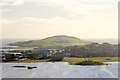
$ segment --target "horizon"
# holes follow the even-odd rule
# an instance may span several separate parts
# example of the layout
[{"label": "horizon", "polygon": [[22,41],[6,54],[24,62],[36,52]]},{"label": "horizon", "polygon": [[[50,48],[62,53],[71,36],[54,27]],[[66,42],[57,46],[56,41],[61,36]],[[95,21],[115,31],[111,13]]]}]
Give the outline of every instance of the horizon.
[{"label": "horizon", "polygon": [[[101,44],[105,42],[110,43],[110,44],[118,44],[118,39],[82,39],[74,36],[71,36],[71,37],[74,37],[80,39],[80,40],[91,41],[92,42],[98,43]],[[68,36],[68,35],[54,35],[54,36],[49,36],[49,37],[46,37],[41,39],[28,39],[26,38],[26,39],[0,39],[0,40],[2,40],[3,43],[3,45],[6,41],[10,41],[10,44],[11,42],[19,42],[20,41],[42,40],[42,39],[49,38],[49,37],[54,37],[54,36]],[[70,35],[69,36],[70,36]]]},{"label": "horizon", "polygon": [[75,36],[69,35],[65,35],[61,34],[63,35],[54,35],[48,36],[41,38],[43,37],[39,38],[0,38],[0,40],[11,39],[19,39],[17,40],[23,39],[30,40],[31,39],[35,40],[40,39],[44,39],[49,37],[60,36],[68,36],[75,37],[79,39],[83,39],[84,41],[84,39],[89,40],[89,39],[93,40],[91,39],[96,40],[94,39],[99,40],[118,40],[118,38],[83,38]]}]

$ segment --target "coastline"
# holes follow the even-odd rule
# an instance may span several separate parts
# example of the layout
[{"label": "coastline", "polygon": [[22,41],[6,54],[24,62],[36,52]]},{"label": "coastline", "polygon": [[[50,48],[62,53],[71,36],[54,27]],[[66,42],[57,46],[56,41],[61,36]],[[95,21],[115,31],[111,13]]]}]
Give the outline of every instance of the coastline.
[{"label": "coastline", "polygon": [[[85,58],[81,58],[71,57],[64,57],[64,59],[60,61],[52,61],[49,59],[44,59],[36,60],[26,59],[22,59],[15,61],[1,62],[4,63],[32,63],[45,62],[67,62],[71,64],[72,65],[74,65],[79,62],[84,61],[85,61]],[[119,62],[118,57],[91,57],[93,58],[88,58],[89,60],[93,61],[104,62],[102,63],[107,62]]]}]

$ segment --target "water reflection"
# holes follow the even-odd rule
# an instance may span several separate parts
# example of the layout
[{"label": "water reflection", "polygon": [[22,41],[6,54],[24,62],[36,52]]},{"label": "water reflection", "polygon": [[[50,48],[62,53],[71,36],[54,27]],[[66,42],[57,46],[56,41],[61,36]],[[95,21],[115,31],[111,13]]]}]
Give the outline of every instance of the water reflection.
[{"label": "water reflection", "polygon": [[[56,63],[48,62],[44,62],[42,63],[3,63],[2,68],[3,66],[3,72],[2,77],[5,78],[117,78],[118,76],[118,63],[116,62],[111,62],[109,63],[113,65],[97,66],[86,66],[74,65],[70,65],[66,62],[62,63],[64,62],[54,62]],[[37,66],[37,68],[29,70],[26,68],[14,68],[10,66],[14,66],[16,65],[33,66]]]}]

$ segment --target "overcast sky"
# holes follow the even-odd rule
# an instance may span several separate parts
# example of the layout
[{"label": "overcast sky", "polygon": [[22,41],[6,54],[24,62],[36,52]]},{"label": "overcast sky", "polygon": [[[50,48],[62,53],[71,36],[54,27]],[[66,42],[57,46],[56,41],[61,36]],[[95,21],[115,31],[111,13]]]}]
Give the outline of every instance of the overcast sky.
[{"label": "overcast sky", "polygon": [[41,2],[26,2],[19,0],[21,1],[13,2],[1,2],[0,5],[3,8],[0,10],[2,17],[2,36],[3,38],[16,39],[40,39],[51,36],[58,35],[66,35],[73,36],[77,37],[81,39],[117,39],[118,35],[118,0],[77,0],[61,1],[61,2],[58,0],[58,2],[56,1],[51,2],[45,1],[45,2],[41,0]]}]

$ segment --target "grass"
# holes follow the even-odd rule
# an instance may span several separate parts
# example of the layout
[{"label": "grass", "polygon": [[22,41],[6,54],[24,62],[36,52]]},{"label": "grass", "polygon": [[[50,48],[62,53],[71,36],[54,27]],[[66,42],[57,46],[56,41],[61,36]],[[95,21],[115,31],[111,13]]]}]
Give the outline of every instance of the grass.
[{"label": "grass", "polygon": [[94,58],[89,58],[89,60],[92,60],[102,62],[109,62],[118,61],[118,57],[92,57]]},{"label": "grass", "polygon": [[59,49],[60,47],[73,46],[77,44],[78,45],[85,45],[90,44],[93,42],[85,41],[81,40],[75,37],[62,35],[58,35],[60,36],[54,36],[39,40],[35,40],[23,42],[19,42],[8,44],[11,45],[23,47],[38,47],[42,48],[55,49]]},{"label": "grass", "polygon": [[12,63],[10,62],[15,63],[29,63],[42,62],[46,62],[51,59],[47,59],[35,60],[29,59],[25,58],[27,59],[21,59],[14,61],[10,61],[7,63]]},{"label": "grass", "polygon": [[[100,62],[109,62],[118,61],[118,57],[93,57],[91,58],[87,58],[90,60]],[[76,65],[74,64],[78,63],[82,61],[85,61],[85,58],[81,58],[71,57],[63,57],[65,58],[61,61],[53,61],[56,62],[68,62],[72,65]],[[50,59],[46,59],[34,60],[29,59],[25,58],[27,59],[20,59],[16,61],[10,61],[8,62],[19,63],[28,63],[41,62],[50,62]],[[120,58],[119,57],[119,59],[120,59]],[[52,62],[52,61],[51,60],[51,62]]]},{"label": "grass", "polygon": [[[118,57],[94,57],[90,58],[87,58],[92,61],[103,62],[109,62],[118,61]],[[74,64],[78,63],[82,61],[85,61],[85,58],[80,58],[68,57],[70,58],[65,57],[62,61],[63,62],[68,62],[73,65],[76,65]]]}]

